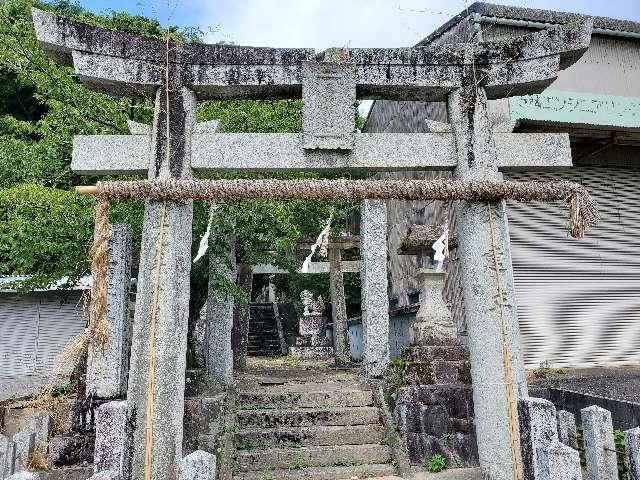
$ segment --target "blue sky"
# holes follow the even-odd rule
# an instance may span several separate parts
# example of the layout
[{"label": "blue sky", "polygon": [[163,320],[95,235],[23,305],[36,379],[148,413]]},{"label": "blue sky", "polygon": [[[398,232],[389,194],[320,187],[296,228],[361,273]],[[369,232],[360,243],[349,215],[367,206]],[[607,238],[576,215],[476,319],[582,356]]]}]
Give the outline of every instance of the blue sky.
[{"label": "blue sky", "polygon": [[[207,33],[207,42],[228,41],[240,45],[283,47],[309,47],[321,50],[330,47],[388,47],[413,45],[451,17],[465,8],[465,0],[95,0],[79,0],[82,6],[97,13],[110,9],[127,11],[157,18],[163,23],[184,26],[197,26]],[[640,21],[640,0],[493,0],[493,3],[577,12],[585,14]]]}]

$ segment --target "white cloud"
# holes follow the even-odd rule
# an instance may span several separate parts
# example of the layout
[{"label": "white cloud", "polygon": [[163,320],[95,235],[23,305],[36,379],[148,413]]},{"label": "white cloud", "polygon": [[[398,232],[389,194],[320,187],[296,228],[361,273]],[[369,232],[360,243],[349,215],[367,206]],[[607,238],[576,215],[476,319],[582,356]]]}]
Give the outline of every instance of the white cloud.
[{"label": "white cloud", "polygon": [[[241,45],[284,47],[310,47],[318,50],[348,45],[354,47],[412,46],[460,11],[473,1],[455,0],[214,0],[178,0],[182,4],[177,8],[197,13],[196,19],[204,29],[212,25],[220,25],[221,30],[206,40],[211,41],[231,41]],[[636,19],[640,19],[640,3],[636,0],[610,0],[606,2],[577,0],[492,0],[497,3],[538,8],[553,8],[583,13]]]},{"label": "white cloud", "polygon": [[[423,10],[425,0],[246,0],[225,5],[223,9],[218,1],[204,7],[202,24],[211,23],[220,24],[222,28],[220,34],[208,40],[232,40],[238,44],[246,45],[280,47],[309,47],[321,50],[330,47],[351,46],[355,47],[378,46],[406,46],[415,44],[438,25],[446,21],[450,16],[415,10]],[[461,1],[448,2],[459,11],[465,6]]]}]

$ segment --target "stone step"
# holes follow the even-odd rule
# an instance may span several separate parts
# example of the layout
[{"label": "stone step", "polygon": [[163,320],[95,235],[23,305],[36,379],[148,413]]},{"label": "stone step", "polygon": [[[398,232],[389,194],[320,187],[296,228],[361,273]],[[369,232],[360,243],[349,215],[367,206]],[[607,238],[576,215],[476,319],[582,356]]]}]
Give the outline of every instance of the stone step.
[{"label": "stone step", "polygon": [[383,425],[369,425],[339,426],[329,426],[288,428],[246,429],[236,433],[234,437],[236,449],[244,450],[286,447],[336,445],[346,445],[379,444],[385,440],[386,434]]},{"label": "stone step", "polygon": [[[270,372],[269,376],[260,376],[254,380],[259,386],[259,391],[264,393],[281,392],[293,392],[330,391],[349,389],[368,390],[368,387],[359,385],[357,376],[348,375],[345,381],[324,381],[308,376],[303,376],[293,379],[286,376],[278,377],[276,373]],[[241,392],[246,391],[253,391],[255,387],[247,387],[240,386]]]},{"label": "stone step", "polygon": [[321,446],[294,448],[277,448],[265,450],[245,451],[237,451],[236,471],[244,471],[288,469],[292,470],[310,467],[327,466],[350,466],[370,464],[385,464],[392,458],[390,446],[375,444],[357,445]]},{"label": "stone step", "polygon": [[437,359],[455,361],[463,361],[469,359],[469,352],[467,347],[460,345],[430,345],[426,346],[415,346],[411,348],[410,359],[416,361],[424,359]]},{"label": "stone step", "polygon": [[341,389],[336,390],[286,391],[279,390],[273,391],[250,391],[238,392],[237,409],[267,409],[290,408],[309,408],[374,406],[372,391],[367,390]]},{"label": "stone step", "polygon": [[237,420],[240,428],[255,427],[270,428],[333,425],[357,425],[380,424],[379,412],[376,407],[354,407],[352,408],[320,408],[285,410],[276,409],[242,410],[237,412]]},{"label": "stone step", "polygon": [[85,480],[93,475],[93,467],[70,467],[66,468],[54,469],[34,472],[39,475],[40,480]]},{"label": "stone step", "polygon": [[234,475],[234,480],[346,480],[356,478],[362,479],[380,477],[392,475],[395,473],[395,468],[388,464],[368,464],[366,465],[335,467],[315,467],[290,470],[291,469],[265,470],[239,473]]}]

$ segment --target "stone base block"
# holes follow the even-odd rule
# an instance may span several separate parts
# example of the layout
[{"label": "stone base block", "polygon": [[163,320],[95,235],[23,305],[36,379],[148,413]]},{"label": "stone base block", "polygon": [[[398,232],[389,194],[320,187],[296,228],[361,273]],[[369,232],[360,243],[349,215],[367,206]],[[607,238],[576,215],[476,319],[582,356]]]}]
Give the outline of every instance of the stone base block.
[{"label": "stone base block", "polygon": [[289,350],[289,355],[295,358],[308,359],[320,359],[329,358],[334,355],[334,351],[333,347],[326,346],[324,347],[291,347]]},{"label": "stone base block", "polygon": [[331,340],[323,334],[321,335],[310,335],[300,336],[296,338],[295,347],[328,347],[332,345]]},{"label": "stone base block", "polygon": [[217,438],[221,435],[224,418],[223,414],[225,398],[224,394],[220,394],[210,397],[189,397],[185,398],[184,432],[183,439],[183,454],[188,455],[198,450],[215,454],[217,446],[216,443]]},{"label": "stone base block", "polygon": [[469,467],[478,465],[478,456],[473,425],[473,396],[471,388],[463,385],[432,385],[430,386],[410,386],[397,388],[394,415],[396,423],[405,436],[410,460],[412,464],[421,465],[435,454],[444,455],[448,466]]},{"label": "stone base block", "polygon": [[20,471],[8,477],[7,480],[40,480],[40,476],[37,473],[28,471]]},{"label": "stone base block", "polygon": [[184,457],[179,463],[179,480],[216,480],[216,459],[214,455],[210,453],[198,450]]},{"label": "stone base block", "polygon": [[94,453],[95,435],[89,434],[73,434],[69,435],[59,436],[50,439],[49,446],[49,466],[52,468],[59,468],[68,466],[85,465],[92,464],[94,460]]},{"label": "stone base block", "polygon": [[299,317],[299,332],[301,336],[314,335],[318,336],[323,335],[326,329],[326,318],[322,316],[314,315],[308,315]]},{"label": "stone base block", "polygon": [[435,436],[423,433],[409,433],[406,435],[407,447],[411,463],[415,465],[424,465],[433,455],[438,454],[443,456],[446,462],[447,468],[453,468],[472,467],[478,465],[478,456],[474,435],[457,432],[442,436]]}]

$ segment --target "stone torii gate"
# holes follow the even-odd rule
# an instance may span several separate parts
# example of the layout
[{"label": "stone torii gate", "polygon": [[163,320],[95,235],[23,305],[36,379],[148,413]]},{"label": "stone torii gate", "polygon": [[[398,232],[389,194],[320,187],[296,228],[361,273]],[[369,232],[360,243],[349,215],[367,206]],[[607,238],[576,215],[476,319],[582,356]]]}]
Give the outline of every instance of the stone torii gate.
[{"label": "stone torii gate", "polygon": [[[487,113],[487,100],[542,91],[555,79],[558,71],[573,64],[589,46],[591,27],[589,22],[531,34],[505,43],[481,43],[395,49],[335,49],[316,55],[309,49],[266,49],[212,45],[183,45],[98,29],[35,10],[33,16],[38,38],[50,56],[66,64],[72,63],[79,78],[91,87],[123,95],[155,95],[156,107],[151,135],[75,137],[72,168],[78,173],[97,174],[148,172],[149,179],[189,178],[192,169],[204,171],[244,170],[263,171],[296,170],[328,171],[451,170],[459,180],[500,179],[500,171],[521,168],[552,168],[572,165],[567,134],[493,134]],[[181,455],[182,419],[192,205],[190,201],[147,201],[128,399],[136,429],[134,435],[133,478],[176,479],[176,465]],[[462,284],[468,322],[478,446],[481,466],[487,477],[501,480],[520,478],[516,401],[528,394],[521,357],[505,203],[457,202],[456,221],[463,275]],[[369,376],[380,376],[388,364],[388,305],[386,287],[386,211],[383,201],[362,202],[362,257],[365,370]],[[194,129],[196,100],[212,98],[239,99],[300,98],[304,99],[303,134],[220,134]],[[353,134],[353,104],[357,98],[447,102],[451,132],[420,134]]]}]

